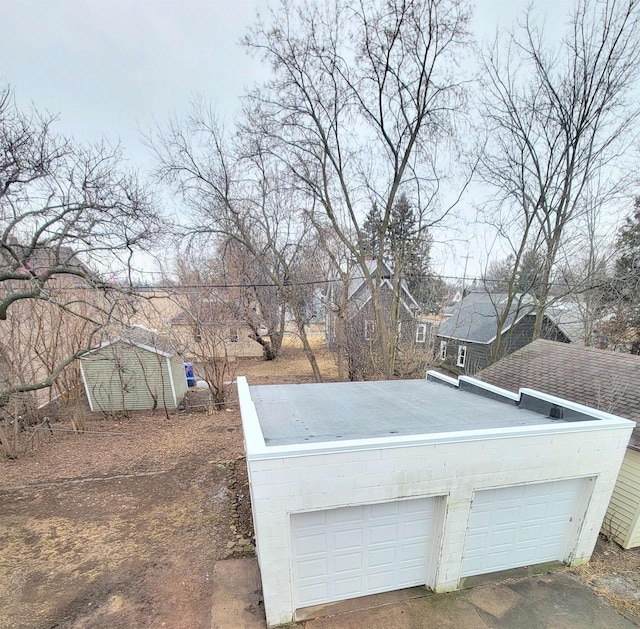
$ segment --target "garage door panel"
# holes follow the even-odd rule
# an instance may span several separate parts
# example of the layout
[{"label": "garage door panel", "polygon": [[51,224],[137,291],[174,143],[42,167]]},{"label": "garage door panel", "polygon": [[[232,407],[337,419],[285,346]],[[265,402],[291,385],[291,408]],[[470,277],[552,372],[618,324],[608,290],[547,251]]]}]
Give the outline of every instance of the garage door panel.
[{"label": "garage door panel", "polygon": [[571,479],[537,484],[478,491],[474,495],[463,554],[462,576],[469,576],[564,558],[573,520],[577,511],[584,486],[584,479]]},{"label": "garage door panel", "polygon": [[325,573],[328,567],[328,563],[326,557],[324,557],[317,559],[309,559],[301,564],[299,575],[301,579],[312,579]]},{"label": "garage door panel", "polygon": [[510,526],[514,519],[518,517],[519,508],[514,506],[504,507],[498,503],[493,507],[498,509],[492,513],[491,523],[495,526]]},{"label": "garage door panel", "polygon": [[298,554],[303,555],[310,555],[327,552],[327,541],[326,532],[312,535],[305,535],[295,540],[295,549]]},{"label": "garage door panel", "polygon": [[323,527],[327,525],[326,513],[323,511],[311,511],[313,512],[302,513],[298,514],[299,518],[299,526],[303,529],[308,529],[312,527]]},{"label": "garage door panel", "polygon": [[[417,520],[408,522],[404,522],[402,526],[402,538],[405,540],[415,539],[416,540],[421,540],[425,538],[424,529],[425,519],[421,520]],[[430,519],[426,519],[427,523],[431,523]]]},{"label": "garage door panel", "polygon": [[395,545],[393,547],[381,549],[370,549],[368,556],[368,565],[370,570],[373,570],[382,567],[394,566],[396,559],[396,550]]},{"label": "garage door panel", "polygon": [[427,541],[426,539],[420,542],[411,543],[402,545],[398,552],[398,557],[400,562],[409,562],[413,561],[416,556],[420,557],[422,549]]},{"label": "garage door panel", "polygon": [[329,594],[328,583],[313,583],[308,585],[304,584],[299,584],[298,587],[300,596],[310,600],[317,600],[326,599]]},{"label": "garage door panel", "polygon": [[[343,555],[336,555],[334,558],[334,569],[337,574],[349,571],[360,570],[362,569],[362,553],[360,552]],[[325,575],[328,564],[325,559]]]},{"label": "garage door panel", "polygon": [[[362,507],[349,507],[342,509],[332,517],[332,522],[337,525],[344,524],[352,524],[358,522],[362,522],[364,516]],[[327,524],[327,519],[326,512],[321,512],[325,516],[323,524]]]},{"label": "garage door panel", "polygon": [[397,524],[393,523],[394,524],[376,525],[370,527],[370,544],[387,544],[391,540],[397,539],[398,535],[398,529]]},{"label": "garage door panel", "polygon": [[387,591],[426,583],[434,535],[434,527],[437,498],[428,498],[343,508],[310,514],[292,514],[291,519],[291,531],[293,539],[293,568],[297,601],[296,606],[300,607]]},{"label": "garage door panel", "polygon": [[394,570],[386,570],[388,571],[372,572],[368,573],[367,578],[367,588],[368,590],[380,592],[395,589],[394,578]]},{"label": "garage door panel", "polygon": [[[358,592],[362,591],[362,577],[359,575],[358,575],[347,578],[336,579],[334,583],[334,590],[336,599],[341,598],[348,598],[358,596]],[[330,595],[326,594],[325,600]]]},{"label": "garage door panel", "polygon": [[363,533],[362,529],[354,529],[347,531],[336,531],[333,535],[333,548],[335,551],[350,550],[356,547],[361,547],[363,543]]},{"label": "garage door panel", "polygon": [[369,505],[368,504],[367,508],[369,512],[369,519],[372,519],[388,517],[395,517],[398,513],[398,502],[390,502],[388,503],[381,503]]}]

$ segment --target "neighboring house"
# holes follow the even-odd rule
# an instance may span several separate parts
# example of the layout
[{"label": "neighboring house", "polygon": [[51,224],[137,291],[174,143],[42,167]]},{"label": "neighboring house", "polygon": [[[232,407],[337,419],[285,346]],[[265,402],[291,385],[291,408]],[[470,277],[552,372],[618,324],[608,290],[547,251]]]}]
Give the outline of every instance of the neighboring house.
[{"label": "neighboring house", "polygon": [[[247,324],[239,319],[223,320],[216,315],[209,315],[201,308],[195,316],[192,311],[184,311],[172,320],[170,326],[171,334],[184,350],[185,354],[194,357],[194,360],[225,357],[234,360],[238,358],[259,357],[263,356],[263,347],[252,338],[253,332]],[[263,334],[267,334],[267,330],[263,329]]]},{"label": "neighboring house", "polygon": [[590,559],[634,423],[562,399],[530,391],[514,394],[462,375],[458,380],[430,372],[431,381],[419,380],[261,386],[249,386],[244,378],[237,379],[248,467],[257,556],[260,567],[267,623],[271,626],[292,622],[301,608],[413,586],[426,586],[439,593],[459,589],[466,577],[551,561],[578,565]]},{"label": "neighboring house", "polygon": [[[442,362],[461,374],[472,375],[489,365],[493,347],[497,337],[498,318],[505,310],[508,297],[506,293],[490,293],[484,290],[471,290],[445,312],[445,318],[439,327],[435,336],[435,352]],[[515,299],[505,320],[501,334],[499,358],[519,349],[532,341],[535,321],[534,307],[531,299],[526,296]],[[557,323],[550,311],[545,316],[542,328],[542,338],[568,343],[572,341],[567,330]]]},{"label": "neighboring house", "polygon": [[[212,289],[207,292],[180,287],[164,290],[150,288],[137,290],[133,300],[133,312],[129,319],[130,323],[144,326],[158,330],[170,337],[185,356],[197,361],[201,359],[226,356],[232,359],[239,357],[261,357],[263,353],[262,346],[251,338],[253,331],[228,303],[224,295],[218,295]],[[267,334],[267,330],[261,327],[262,334]]]},{"label": "neighboring house", "polygon": [[130,313],[128,319],[129,325],[138,325],[157,330],[163,334],[171,334],[171,321],[181,314],[188,305],[187,297],[179,289],[160,289],[152,287],[138,287],[130,294],[129,307]]},{"label": "neighboring house", "polygon": [[179,407],[188,391],[183,359],[169,339],[143,327],[135,326],[125,330],[118,336],[104,343],[80,357],[80,367],[85,389],[91,410],[104,412],[154,409],[161,408],[172,410]]},{"label": "neighboring house", "polygon": [[[45,280],[41,298],[20,299],[12,303],[7,311],[6,320],[0,321],[0,338],[2,342],[0,361],[0,388],[31,385],[44,382],[68,358],[89,345],[94,322],[104,320],[104,292],[94,289],[86,279],[92,274],[70,247],[43,246],[33,249],[10,240],[0,254],[0,270],[16,277],[0,282],[0,298],[32,291],[31,281],[35,277]],[[82,387],[77,363],[70,363],[57,378],[54,385],[14,396],[19,399],[25,415],[33,415],[57,397],[66,400]]]},{"label": "neighboring house", "polygon": [[[342,282],[334,280],[330,281],[326,302],[326,324],[325,331],[327,343],[331,348],[336,346],[338,331],[338,313],[346,296],[346,334],[352,342],[358,341],[366,345],[377,339],[376,318],[371,292],[360,268],[354,267],[344,296]],[[428,323],[418,321],[420,307],[403,280],[400,292],[400,309],[398,319],[398,336],[402,344],[425,346],[429,337]],[[392,269],[383,261],[380,282],[380,299],[385,308],[385,317],[388,325],[391,321],[392,289]],[[367,268],[376,282],[378,261],[374,260],[367,260]]]},{"label": "neighboring house", "polygon": [[[538,340],[482,371],[476,377],[494,385],[513,391],[528,387],[609,412],[640,423],[640,356]],[[640,428],[636,428],[631,437],[603,526],[603,532],[625,548],[640,547]]]}]

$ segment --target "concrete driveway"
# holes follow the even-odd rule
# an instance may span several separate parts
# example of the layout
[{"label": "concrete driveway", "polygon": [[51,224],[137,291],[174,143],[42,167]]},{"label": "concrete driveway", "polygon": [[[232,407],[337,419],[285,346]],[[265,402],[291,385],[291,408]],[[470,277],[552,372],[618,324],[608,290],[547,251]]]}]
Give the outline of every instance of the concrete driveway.
[{"label": "concrete driveway", "polygon": [[[322,606],[307,611],[306,618],[293,626],[308,629],[576,629],[632,629],[635,625],[617,613],[587,587],[569,575],[560,571],[490,582],[450,594],[435,595],[422,588],[415,588]],[[214,587],[211,629],[262,629],[266,627],[262,602],[258,567],[255,558],[218,561],[214,570]]]}]

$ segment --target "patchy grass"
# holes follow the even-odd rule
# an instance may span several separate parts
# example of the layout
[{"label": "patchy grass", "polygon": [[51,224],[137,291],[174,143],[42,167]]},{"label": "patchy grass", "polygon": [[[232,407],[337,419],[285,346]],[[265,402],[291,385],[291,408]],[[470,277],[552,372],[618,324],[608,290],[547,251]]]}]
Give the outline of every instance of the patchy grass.
[{"label": "patchy grass", "polygon": [[[261,359],[239,359],[236,371],[237,375],[246,376],[250,384],[277,384],[315,382],[309,362],[302,349],[295,347],[288,347],[283,345],[282,355],[273,361],[265,361]],[[324,381],[337,381],[338,375],[335,354],[323,347],[319,347],[313,351]]]},{"label": "patchy grass", "polygon": [[190,629],[210,624],[211,573],[216,560],[227,556],[230,542],[252,535],[249,510],[238,513],[236,506],[238,493],[248,503],[246,476],[235,479],[236,462],[242,462],[243,451],[239,413],[236,409],[211,415],[179,414],[166,421],[162,415],[137,415],[129,421],[118,422],[91,418],[85,435],[57,432],[37,451],[15,461],[0,461],[0,548],[0,626],[15,629],[42,627],[128,629],[132,627]]},{"label": "patchy grass", "polygon": [[640,626],[640,548],[625,550],[612,541],[605,541],[600,537],[590,562],[575,568],[569,568],[568,572],[575,575],[584,583],[593,589],[595,593],[603,598],[615,609]]}]

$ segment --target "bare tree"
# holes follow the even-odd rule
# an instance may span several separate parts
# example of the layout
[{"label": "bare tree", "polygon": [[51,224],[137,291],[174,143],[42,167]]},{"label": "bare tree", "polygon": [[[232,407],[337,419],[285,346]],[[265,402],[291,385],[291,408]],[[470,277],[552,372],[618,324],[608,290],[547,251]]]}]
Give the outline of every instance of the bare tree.
[{"label": "bare tree", "polygon": [[221,270],[221,279],[228,287],[228,296],[240,309],[244,320],[253,332],[251,338],[262,346],[265,360],[274,360],[279,356],[285,331],[286,321],[286,304],[278,286],[274,285],[264,271],[263,262],[254,258],[250,251],[232,238],[228,238],[218,245],[218,257]]},{"label": "bare tree", "polygon": [[[487,142],[481,154],[480,176],[498,192],[490,206],[490,222],[511,249],[513,268],[510,284],[515,284],[526,252],[533,252],[543,260],[539,273],[540,286],[536,300],[535,338],[540,337],[545,310],[550,300],[553,272],[571,225],[588,210],[589,183],[596,178],[607,179],[607,189],[601,188],[600,193],[611,199],[619,193],[628,171],[625,157],[636,139],[636,124],[640,110],[631,94],[638,73],[640,57],[640,14],[637,0],[614,0],[607,2],[578,1],[562,44],[555,49],[549,45],[534,19],[533,9],[529,9],[515,31],[499,38],[483,56],[483,74],[486,78],[482,109],[487,131]],[[510,301],[516,298],[512,285],[508,291]]]},{"label": "bare tree", "polygon": [[[250,93],[243,133],[260,138],[263,146],[288,169],[300,191],[312,200],[314,209],[326,220],[368,283],[376,309],[379,348],[385,377],[393,377],[396,354],[396,321],[386,321],[380,296],[382,259],[375,274],[366,263],[361,226],[367,211],[375,203],[380,209],[382,233],[388,232],[393,205],[401,191],[414,200],[420,229],[426,229],[445,218],[452,206],[441,206],[439,192],[446,173],[457,170],[442,161],[444,150],[454,135],[455,122],[463,107],[463,82],[454,75],[467,35],[468,11],[466,3],[458,0],[361,0],[355,4],[340,0],[331,3],[313,2],[294,3],[283,1],[270,16],[270,22],[259,21],[245,39],[245,45],[270,64],[272,78]],[[400,292],[399,283],[394,281],[394,293]]]},{"label": "bare tree", "polygon": [[[3,339],[22,337],[26,345],[13,349],[12,361],[17,370],[24,361],[39,362],[39,368],[31,369],[30,376],[10,380],[0,391],[0,407],[14,393],[34,391],[50,387],[75,359],[94,342],[100,332],[119,312],[120,290],[110,279],[115,271],[130,273],[132,257],[137,248],[153,236],[158,219],[149,202],[148,192],[137,182],[136,174],[122,170],[119,150],[102,145],[83,148],[53,132],[54,119],[31,111],[24,113],[17,108],[9,88],[0,91],[0,325]],[[64,349],[56,336],[55,321],[63,316],[87,323],[79,337]],[[41,322],[48,318],[37,339],[24,334],[31,318],[17,317],[20,309],[24,313],[41,313]],[[22,326],[22,331],[14,329],[16,322]]]},{"label": "bare tree", "polygon": [[303,198],[291,184],[288,175],[269,152],[264,150],[261,137],[247,138],[241,135],[233,141],[227,139],[210,110],[196,106],[188,120],[180,122],[174,121],[165,132],[160,131],[151,143],[158,158],[157,174],[161,180],[177,185],[192,213],[192,222],[188,229],[193,242],[211,245],[235,243],[258,269],[268,284],[277,289],[277,295],[292,315],[305,352],[317,381],[321,381],[321,374],[306,333],[304,294],[310,265],[315,255],[315,242]]}]

